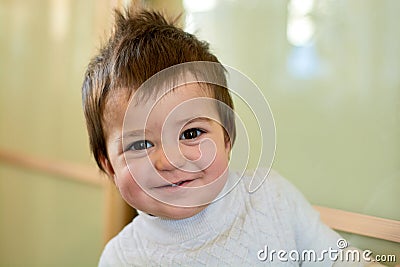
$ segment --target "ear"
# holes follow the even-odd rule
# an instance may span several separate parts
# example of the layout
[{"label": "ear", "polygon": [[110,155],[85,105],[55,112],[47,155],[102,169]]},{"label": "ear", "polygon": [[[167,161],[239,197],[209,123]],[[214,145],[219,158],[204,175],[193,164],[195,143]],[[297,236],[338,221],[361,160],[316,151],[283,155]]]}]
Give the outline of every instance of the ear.
[{"label": "ear", "polygon": [[225,148],[228,155],[228,157],[230,157],[230,153],[232,148],[232,144],[230,138],[227,136],[224,137],[225,144]]},{"label": "ear", "polygon": [[104,156],[100,156],[100,162],[104,170],[109,177],[115,182],[114,180],[115,178],[115,173],[113,168],[111,164],[108,159]]}]

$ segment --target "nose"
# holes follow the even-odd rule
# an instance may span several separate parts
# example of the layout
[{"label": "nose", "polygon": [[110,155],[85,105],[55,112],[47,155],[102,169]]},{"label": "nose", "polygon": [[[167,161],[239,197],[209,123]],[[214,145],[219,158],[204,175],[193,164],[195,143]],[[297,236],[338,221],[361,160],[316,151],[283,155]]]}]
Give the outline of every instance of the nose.
[{"label": "nose", "polygon": [[184,156],[180,153],[179,149],[175,147],[176,148],[168,147],[164,146],[157,149],[154,154],[153,161],[154,167],[159,171],[169,171],[177,169],[182,168],[185,162],[185,160]]}]

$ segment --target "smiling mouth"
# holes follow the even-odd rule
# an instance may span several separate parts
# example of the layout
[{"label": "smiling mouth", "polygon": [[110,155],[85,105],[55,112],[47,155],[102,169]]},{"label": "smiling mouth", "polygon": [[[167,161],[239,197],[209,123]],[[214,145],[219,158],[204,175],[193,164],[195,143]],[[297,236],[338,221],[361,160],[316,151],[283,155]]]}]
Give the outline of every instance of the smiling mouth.
[{"label": "smiling mouth", "polygon": [[177,187],[183,187],[189,183],[195,180],[196,179],[190,179],[188,180],[183,180],[176,183],[173,183],[169,184],[156,187],[157,188],[169,188],[174,187],[172,188]]}]

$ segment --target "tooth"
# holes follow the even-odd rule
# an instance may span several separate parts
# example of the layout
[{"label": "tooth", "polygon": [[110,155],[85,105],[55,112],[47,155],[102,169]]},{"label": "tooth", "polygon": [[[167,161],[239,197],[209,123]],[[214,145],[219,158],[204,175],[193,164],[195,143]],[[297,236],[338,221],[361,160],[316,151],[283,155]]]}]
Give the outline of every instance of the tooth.
[{"label": "tooth", "polygon": [[179,186],[176,184],[171,184],[172,188],[173,187]]}]

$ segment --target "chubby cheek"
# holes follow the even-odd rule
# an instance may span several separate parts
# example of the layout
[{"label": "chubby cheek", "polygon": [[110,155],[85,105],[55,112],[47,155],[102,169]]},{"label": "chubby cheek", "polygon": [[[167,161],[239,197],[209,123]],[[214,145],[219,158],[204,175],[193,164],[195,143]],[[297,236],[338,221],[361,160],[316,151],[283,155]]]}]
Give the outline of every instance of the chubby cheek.
[{"label": "chubby cheek", "polygon": [[201,144],[201,149],[202,153],[201,162],[202,166],[207,165],[206,171],[215,179],[221,176],[226,170],[228,166],[229,160],[228,154],[225,147],[223,146],[221,142],[216,144],[216,143],[210,141],[208,142],[204,142],[204,144]]},{"label": "chubby cheek", "polygon": [[142,189],[133,177],[128,167],[126,167],[116,174],[115,182],[122,197],[128,204],[135,208],[141,209],[139,208],[144,205],[148,197],[146,193]]},{"label": "chubby cheek", "polygon": [[213,179],[223,178],[221,177],[226,175],[229,162],[228,157],[223,153],[218,153],[214,159],[213,163],[211,164],[207,170],[212,178],[213,177],[215,178]]}]

